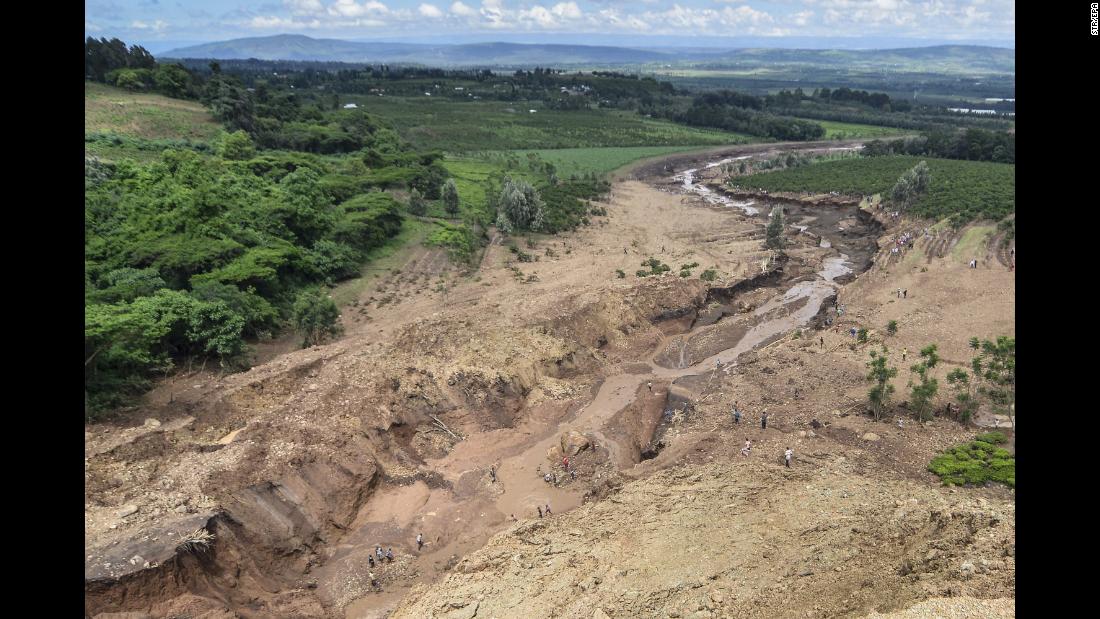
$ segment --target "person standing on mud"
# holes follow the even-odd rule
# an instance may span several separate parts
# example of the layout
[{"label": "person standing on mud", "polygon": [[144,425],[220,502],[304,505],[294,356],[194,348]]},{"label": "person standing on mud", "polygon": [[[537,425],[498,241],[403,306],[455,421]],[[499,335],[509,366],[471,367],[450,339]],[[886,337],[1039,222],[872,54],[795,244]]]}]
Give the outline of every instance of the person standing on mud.
[{"label": "person standing on mud", "polygon": [[539,518],[543,518],[543,514],[541,506],[537,506],[538,514]]},{"label": "person standing on mud", "polygon": [[823,348],[824,346],[824,341],[823,337],[824,336],[820,337],[820,347]]},{"label": "person standing on mud", "polygon": [[793,454],[793,452],[788,445],[784,453],[785,459],[785,464],[786,468],[790,468],[791,459]]},{"label": "person standing on mud", "polygon": [[391,547],[386,551],[386,556],[387,562],[392,563],[394,559],[394,554]]},{"label": "person standing on mud", "polygon": [[417,546],[419,551],[422,549],[423,545],[423,538],[422,533],[418,533],[416,540]]},{"label": "person standing on mud", "polygon": [[545,512],[547,516],[551,515],[552,513],[549,504],[546,504],[545,507]]},{"label": "person standing on mud", "polygon": [[907,298],[907,289],[903,289],[902,294],[902,298],[905,299]]},{"label": "person standing on mud", "polygon": [[733,420],[735,424],[739,424],[741,420],[741,413],[739,409],[739,404],[735,401],[733,408]]},{"label": "person standing on mud", "polygon": [[490,475],[491,483],[495,483],[497,478],[496,475],[495,469],[495,465],[492,465],[490,471]]},{"label": "person standing on mud", "polygon": [[369,571],[368,573],[370,581],[371,587],[374,588],[378,588],[378,583],[373,571]]},{"label": "person standing on mud", "polygon": [[372,569],[375,567],[375,563],[374,556],[372,555],[368,555],[368,560],[370,568]]},{"label": "person standing on mud", "polygon": [[902,358],[903,362],[906,360],[907,354],[907,348],[903,348],[902,354]]},{"label": "person standing on mud", "polygon": [[646,383],[648,384],[647,385],[650,393],[652,393],[652,382],[650,381]]},{"label": "person standing on mud", "polygon": [[766,431],[768,417],[768,413],[765,409],[762,414],[761,419],[761,429]]},{"label": "person standing on mud", "polygon": [[741,451],[741,455],[746,457],[750,454],[751,450],[751,442],[747,437],[745,443],[745,444]]}]

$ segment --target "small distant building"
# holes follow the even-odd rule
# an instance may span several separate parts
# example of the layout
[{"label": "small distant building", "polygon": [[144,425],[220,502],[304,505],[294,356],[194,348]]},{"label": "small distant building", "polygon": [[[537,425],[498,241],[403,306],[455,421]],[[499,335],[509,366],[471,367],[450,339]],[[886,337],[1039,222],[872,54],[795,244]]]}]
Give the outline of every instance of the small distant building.
[{"label": "small distant building", "polygon": [[425,97],[426,96],[429,96],[430,98],[431,94],[430,92],[424,92]]},{"label": "small distant building", "polygon": [[464,87],[455,87],[454,90],[457,91],[464,91]]},{"label": "small distant building", "polygon": [[357,106],[358,107],[356,103],[348,103],[343,105],[343,109],[357,109]]},{"label": "small distant building", "polygon": [[534,109],[530,109],[529,112],[529,113],[533,113],[532,114],[537,112],[538,111]]}]

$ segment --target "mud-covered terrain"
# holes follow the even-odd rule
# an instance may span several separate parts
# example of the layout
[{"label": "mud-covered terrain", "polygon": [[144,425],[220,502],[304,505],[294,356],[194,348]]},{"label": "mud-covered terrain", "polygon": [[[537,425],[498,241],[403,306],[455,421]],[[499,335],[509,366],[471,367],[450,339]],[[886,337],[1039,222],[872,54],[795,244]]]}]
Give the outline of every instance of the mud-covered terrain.
[{"label": "mud-covered terrain", "polygon": [[[531,241],[524,249],[540,261],[520,264],[504,246],[492,244],[475,273],[434,269],[448,278],[447,293],[409,290],[409,297],[379,305],[377,290],[362,293],[371,316],[334,344],[288,353],[236,376],[196,373],[150,394],[144,407],[86,428],[86,611],[90,617],[130,611],[155,617],[515,617],[758,616],[850,616],[896,611],[937,596],[1014,597],[1014,498],[999,489],[943,489],[924,467],[936,452],[973,434],[949,419],[899,426],[863,417],[867,348],[883,341],[882,326],[893,318],[905,327],[888,340],[892,351],[938,343],[946,364],[965,362],[968,337],[1014,334],[1014,275],[991,255],[977,271],[931,236],[900,258],[881,250],[904,223],[881,223],[850,199],[825,204],[723,196],[706,164],[744,156],[772,156],[785,145],[756,145],[642,164],[614,185],[606,216],[574,233]],[[763,249],[763,227],[772,208],[786,210],[788,247],[782,255]],[[637,278],[633,273],[651,256],[674,267],[664,276]],[[857,345],[846,332],[851,325],[872,327],[872,343]],[[735,400],[747,414],[741,426],[733,425],[728,411]],[[180,544],[202,529],[214,536],[208,544]],[[393,550],[394,559],[370,565],[377,546]],[[796,451],[793,469],[780,464],[786,446]],[[710,283],[698,278],[710,266],[720,275]],[[904,301],[891,294],[900,285],[913,291]],[[767,409],[771,422],[762,431],[758,414]],[[677,266],[700,264],[682,279]]]}]

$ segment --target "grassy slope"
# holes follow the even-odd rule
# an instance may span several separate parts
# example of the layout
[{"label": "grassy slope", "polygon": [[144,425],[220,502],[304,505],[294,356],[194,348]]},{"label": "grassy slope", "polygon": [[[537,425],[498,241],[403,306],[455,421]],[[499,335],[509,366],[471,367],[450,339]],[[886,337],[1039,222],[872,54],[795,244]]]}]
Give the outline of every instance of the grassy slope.
[{"label": "grassy slope", "polygon": [[[144,161],[159,157],[159,150],[149,141],[166,140],[188,140],[194,142],[210,142],[221,130],[221,126],[199,102],[174,99],[154,94],[136,93],[93,82],[85,82],[85,135],[108,135],[122,138],[120,145],[101,141],[86,144],[85,153],[111,159],[129,157]],[[138,148],[138,144],[145,144],[148,148]]]},{"label": "grassy slope", "polygon": [[838,191],[849,194],[886,194],[901,175],[922,160],[927,161],[931,171],[932,181],[928,194],[919,200],[914,207],[914,213],[920,216],[937,219],[958,214],[965,220],[978,219],[1000,219],[1015,211],[1015,166],[1011,164],[963,161],[905,156],[865,157],[824,162],[798,168],[739,177],[737,181],[741,186],[777,191],[806,191],[811,192]]}]

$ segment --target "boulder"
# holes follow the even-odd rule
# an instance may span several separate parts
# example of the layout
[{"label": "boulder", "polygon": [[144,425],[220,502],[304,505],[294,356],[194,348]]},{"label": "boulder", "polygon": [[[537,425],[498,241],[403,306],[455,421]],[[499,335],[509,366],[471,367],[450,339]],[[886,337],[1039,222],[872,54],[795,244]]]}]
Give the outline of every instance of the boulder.
[{"label": "boulder", "polygon": [[575,430],[568,430],[560,437],[560,444],[562,453],[570,457],[574,456],[590,446],[590,441],[582,434]]},{"label": "boulder", "polygon": [[131,515],[135,514],[138,510],[138,506],[131,504],[120,507],[116,512],[116,516],[120,518],[124,518]]},{"label": "boulder", "polygon": [[872,432],[868,432],[863,435],[861,439],[872,442],[876,442],[880,440],[880,436]]}]

